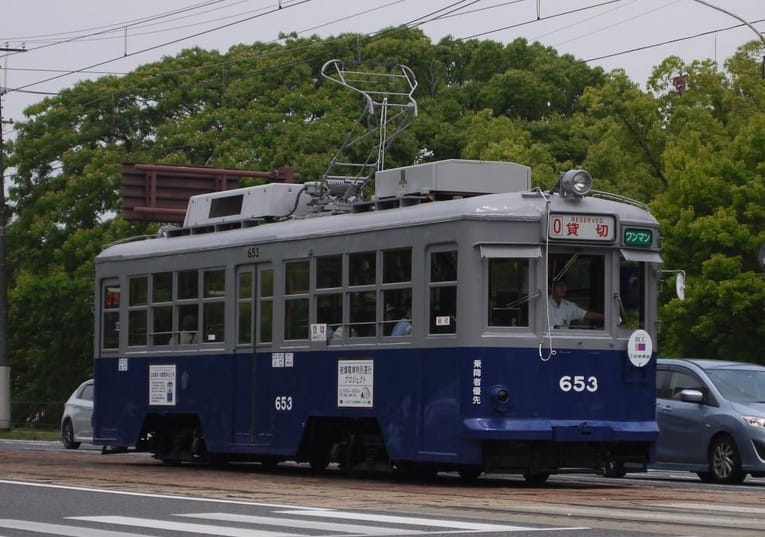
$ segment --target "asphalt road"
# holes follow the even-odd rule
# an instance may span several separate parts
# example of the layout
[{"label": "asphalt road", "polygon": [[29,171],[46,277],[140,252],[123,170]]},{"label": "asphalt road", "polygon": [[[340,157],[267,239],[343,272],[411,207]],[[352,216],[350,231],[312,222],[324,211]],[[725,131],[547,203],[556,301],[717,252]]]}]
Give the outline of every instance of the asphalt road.
[{"label": "asphalt road", "polygon": [[456,476],[444,475],[429,483],[404,482],[383,476],[350,479],[337,472],[315,475],[302,465],[281,465],[275,470],[266,470],[256,464],[218,468],[191,466],[167,467],[143,454],[102,455],[93,447],[68,452],[55,442],[0,441],[0,537],[52,535],[137,536],[220,535],[266,537],[286,536],[473,535],[595,536],[599,537],[672,535],[685,536],[761,536],[765,527],[765,479],[749,479],[741,486],[718,486],[701,483],[693,474],[651,472],[614,480],[590,475],[554,475],[546,485],[532,487],[516,476],[485,476],[468,486]]}]

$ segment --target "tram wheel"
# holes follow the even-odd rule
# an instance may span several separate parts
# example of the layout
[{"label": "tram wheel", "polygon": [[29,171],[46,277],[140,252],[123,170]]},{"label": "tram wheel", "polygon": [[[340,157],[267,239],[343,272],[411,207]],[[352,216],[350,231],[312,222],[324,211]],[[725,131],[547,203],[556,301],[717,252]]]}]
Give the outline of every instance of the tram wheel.
[{"label": "tram wheel", "polygon": [[321,450],[316,451],[312,452],[308,462],[312,471],[317,472],[321,472],[327,469],[330,462],[330,455],[329,451]]},{"label": "tram wheel", "polygon": [[603,476],[613,478],[620,478],[625,477],[626,473],[623,462],[610,461],[604,466]]},{"label": "tram wheel", "polygon": [[470,482],[475,481],[483,472],[483,468],[477,465],[473,466],[472,465],[463,467],[458,470],[460,477],[463,481]]},{"label": "tram wheel", "polygon": [[534,485],[538,485],[542,484],[546,482],[550,476],[550,473],[539,472],[541,473],[524,473],[523,476],[525,480],[528,484]]}]

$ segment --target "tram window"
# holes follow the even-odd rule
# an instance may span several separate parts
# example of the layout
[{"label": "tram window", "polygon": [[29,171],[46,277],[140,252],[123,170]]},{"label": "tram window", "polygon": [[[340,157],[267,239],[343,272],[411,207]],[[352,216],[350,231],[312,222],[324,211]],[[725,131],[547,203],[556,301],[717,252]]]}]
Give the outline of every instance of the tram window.
[{"label": "tram window", "polygon": [[374,337],[376,334],[376,291],[350,292],[350,313],[349,317],[350,325],[350,337]]},{"label": "tram window", "polygon": [[628,329],[632,329],[645,328],[646,324],[645,319],[645,263],[627,261],[621,258],[620,264],[619,295],[619,305],[620,327]]},{"label": "tram window", "polygon": [[489,285],[488,310],[488,326],[528,326],[529,322],[528,307],[529,309],[528,290],[529,260],[524,258],[489,258],[488,263]]},{"label": "tram window", "polygon": [[452,281],[456,282],[457,278],[457,251],[447,251],[445,252],[435,252],[431,254],[430,282],[447,282]]},{"label": "tram window", "polygon": [[260,273],[260,289],[262,297],[273,297],[273,269],[262,269]]},{"label": "tram window", "polygon": [[399,249],[383,251],[383,283],[407,282],[411,281],[411,248]]},{"label": "tram window", "polygon": [[[382,329],[384,335],[389,336],[398,322],[403,320],[403,318],[410,310],[412,293],[410,288],[398,289],[386,290],[383,294],[383,305],[384,307]],[[410,318],[409,323],[414,321]]]},{"label": "tram window", "polygon": [[[575,254],[571,255],[551,255],[549,270],[550,268],[550,292],[552,292],[554,282],[563,279],[566,283],[566,294],[564,298],[586,312],[605,313],[605,258],[601,255],[586,255]],[[557,328],[592,329],[603,329],[604,325],[603,320],[591,320],[584,318],[568,319],[569,325],[562,324]]]},{"label": "tram window", "polygon": [[342,323],[343,305],[342,294],[338,293],[322,294],[316,296],[316,306],[317,310],[316,315],[317,323],[322,323],[327,325],[328,329],[328,334],[333,335]]},{"label": "tram window", "polygon": [[309,290],[309,261],[290,261],[285,264],[285,287],[284,310],[284,340],[309,339],[309,298],[305,296]]},{"label": "tram window", "polygon": [[103,287],[102,296],[102,324],[101,347],[105,349],[116,349],[119,345],[119,318],[120,296],[120,289],[119,285],[106,283]]},{"label": "tram window", "polygon": [[237,301],[238,305],[238,326],[237,342],[241,345],[251,345],[253,341],[254,320],[254,274],[252,268],[245,268],[240,270],[238,277]]},{"label": "tram window", "polygon": [[285,299],[284,340],[291,340],[308,339],[309,335],[308,317],[309,307],[309,299],[304,298],[298,299]]},{"label": "tram window", "polygon": [[203,272],[203,282],[204,298],[221,297],[225,297],[225,272],[222,270],[211,270]]},{"label": "tram window", "polygon": [[172,299],[172,272],[163,272],[161,273],[157,273],[152,275],[152,300],[154,303],[163,302],[170,302]]},{"label": "tram window", "polygon": [[128,293],[128,304],[129,308],[128,319],[128,346],[143,346],[147,345],[148,337],[148,276],[137,276],[129,278]]},{"label": "tram window", "polygon": [[287,262],[285,266],[285,295],[303,294],[308,292],[309,288],[309,262],[307,261],[297,261]]},{"label": "tram window", "polygon": [[139,277],[132,277],[129,281],[129,306],[144,306],[148,304],[148,278],[144,275]]},{"label": "tram window", "polygon": [[199,343],[199,328],[198,323],[199,313],[198,315],[199,308],[197,303],[185,304],[177,306],[177,317],[180,323],[178,334],[177,343],[184,345]]},{"label": "tram window", "polygon": [[316,286],[318,289],[337,288],[342,287],[342,256],[337,255],[331,256],[324,256],[316,258]]},{"label": "tram window", "polygon": [[157,346],[164,346],[172,343],[172,305],[158,306],[152,307],[152,323],[151,344]]},{"label": "tram window", "polygon": [[224,341],[224,323],[225,303],[222,301],[208,302],[203,304],[203,338],[205,343],[219,343]]},{"label": "tram window", "polygon": [[129,311],[128,318],[128,346],[145,346],[147,343],[147,309],[141,309],[139,310]]},{"label": "tram window", "polygon": [[261,343],[270,343],[272,339],[273,311],[273,269],[265,269],[260,270],[259,274],[260,278],[258,289],[259,293],[259,337],[258,341]]},{"label": "tram window", "polygon": [[364,252],[349,255],[349,282],[350,286],[372,285],[376,284],[376,252]]},{"label": "tram window", "polygon": [[457,251],[452,251],[431,252],[430,261],[429,334],[445,334],[456,333],[457,277]]},{"label": "tram window", "polygon": [[194,270],[189,270],[187,271],[179,271],[177,274],[177,299],[181,300],[188,299],[195,299],[199,298],[199,292],[198,271]]}]

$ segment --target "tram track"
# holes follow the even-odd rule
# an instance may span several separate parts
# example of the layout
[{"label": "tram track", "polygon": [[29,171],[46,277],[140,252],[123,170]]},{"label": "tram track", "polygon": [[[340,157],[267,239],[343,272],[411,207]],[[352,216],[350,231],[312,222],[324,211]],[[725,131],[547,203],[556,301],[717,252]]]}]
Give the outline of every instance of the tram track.
[{"label": "tram track", "polygon": [[42,451],[37,449],[18,449],[4,445],[0,447],[0,474],[6,479],[118,490],[331,508],[376,510],[449,516],[530,524],[560,524],[651,532],[672,535],[753,537],[761,535],[765,520],[765,486],[709,486],[704,484],[646,479],[607,479],[594,476],[554,476],[543,486],[530,486],[519,476],[484,476],[469,486],[454,475],[443,475],[428,483],[404,481],[386,476],[350,478],[331,470],[322,474],[313,474],[306,466],[286,464],[268,472],[256,464],[234,464],[223,467],[178,466],[168,467],[144,454],[101,455],[91,452]]}]

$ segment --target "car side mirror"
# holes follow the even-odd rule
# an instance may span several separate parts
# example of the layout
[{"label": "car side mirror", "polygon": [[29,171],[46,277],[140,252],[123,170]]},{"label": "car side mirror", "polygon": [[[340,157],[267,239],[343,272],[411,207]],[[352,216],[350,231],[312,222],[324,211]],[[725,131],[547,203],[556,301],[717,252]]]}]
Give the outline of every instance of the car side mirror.
[{"label": "car side mirror", "polygon": [[680,392],[680,399],[685,402],[698,403],[703,403],[704,397],[703,393],[701,391],[694,389],[685,389]]}]

